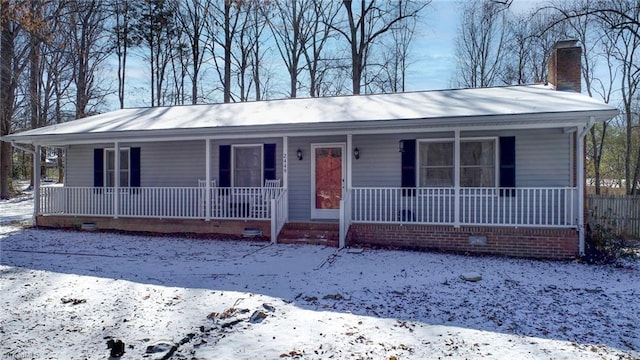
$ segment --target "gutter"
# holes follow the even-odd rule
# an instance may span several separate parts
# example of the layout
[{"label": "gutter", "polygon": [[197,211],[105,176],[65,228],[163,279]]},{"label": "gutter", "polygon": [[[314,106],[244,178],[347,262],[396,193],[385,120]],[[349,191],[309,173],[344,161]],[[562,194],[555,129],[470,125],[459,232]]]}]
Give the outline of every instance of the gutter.
[{"label": "gutter", "polygon": [[13,141],[11,141],[11,145],[15,148],[20,150],[31,154],[34,155],[36,154],[35,150],[29,149],[21,146],[16,143],[15,140]]}]

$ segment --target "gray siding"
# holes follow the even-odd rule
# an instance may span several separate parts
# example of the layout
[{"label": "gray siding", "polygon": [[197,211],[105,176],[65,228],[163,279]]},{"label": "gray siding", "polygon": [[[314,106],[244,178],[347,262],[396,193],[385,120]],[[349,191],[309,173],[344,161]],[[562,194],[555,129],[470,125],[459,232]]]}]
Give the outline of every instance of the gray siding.
[{"label": "gray siding", "polygon": [[516,185],[520,187],[545,187],[572,186],[572,173],[571,169],[572,159],[572,134],[564,133],[560,128],[550,130],[538,130],[519,133],[516,137]]},{"label": "gray siding", "polygon": [[141,187],[161,187],[165,186],[184,187],[194,187],[198,185],[197,180],[205,177],[205,142],[200,140],[198,141],[190,141],[155,143],[144,143],[133,146],[140,146],[141,150]]},{"label": "gray siding", "polygon": [[[178,187],[196,187],[199,179],[205,179],[205,141],[201,140],[191,141],[140,143],[122,143],[120,147],[141,147],[141,187],[161,187],[165,186]],[[112,148],[114,144],[99,144],[97,145],[78,145],[70,146],[67,153],[67,186],[93,186],[93,148]],[[218,179],[219,159],[219,145],[243,144],[252,143],[258,144],[267,143],[276,143],[276,155],[277,177],[282,179],[282,142],[281,138],[223,141],[211,141],[211,179]]]},{"label": "gray siding", "polygon": [[352,181],[352,186],[357,187],[397,187],[401,186],[401,154],[399,151],[399,140],[408,139],[448,138],[453,136],[452,133],[424,133],[422,134],[401,134],[379,135],[363,135],[353,136],[353,148],[358,147],[360,154],[360,158],[356,161],[351,154],[353,176]]},{"label": "gray siding", "polygon": [[93,148],[100,148],[109,147],[109,145],[104,144],[98,145],[72,145],[67,148],[66,159],[65,185],[75,187],[93,186],[93,166],[94,162],[93,157]]},{"label": "gray siding", "polygon": [[[516,185],[520,187],[571,186],[571,134],[565,133],[560,129],[544,129],[540,130],[483,132],[461,132],[461,138],[476,137],[489,137],[516,136]],[[453,132],[441,133],[394,134],[390,135],[359,135],[353,137],[353,146],[358,148],[360,152],[360,160],[353,160],[353,171],[352,186],[357,187],[370,187],[401,186],[400,169],[401,154],[398,150],[398,140],[408,139],[453,138]]]},{"label": "gray siding", "polygon": [[[461,137],[516,136],[516,185],[520,187],[571,186],[572,134],[565,133],[560,129],[544,129],[540,130],[462,132]],[[205,179],[205,152],[203,140],[194,141],[143,143],[134,144],[122,143],[122,147],[141,146],[141,183],[142,187],[163,186],[197,186],[197,179]],[[453,132],[429,133],[416,133],[407,134],[373,135],[353,135],[353,148],[358,147],[361,159],[353,159],[353,149],[347,149],[346,155],[352,163],[353,176],[351,184],[355,187],[400,187],[400,165],[401,155],[398,150],[398,141],[404,139],[453,138]],[[311,143],[346,143],[346,136],[321,136],[316,137],[289,137],[288,161],[289,179],[289,218],[293,221],[303,221],[311,219]],[[113,147],[111,144],[69,146],[67,157],[67,186],[93,186],[93,148]],[[277,178],[282,179],[282,138],[241,140],[211,140],[211,178],[219,179],[219,145],[276,143]],[[303,151],[303,160],[298,160],[296,156],[297,148]]]}]

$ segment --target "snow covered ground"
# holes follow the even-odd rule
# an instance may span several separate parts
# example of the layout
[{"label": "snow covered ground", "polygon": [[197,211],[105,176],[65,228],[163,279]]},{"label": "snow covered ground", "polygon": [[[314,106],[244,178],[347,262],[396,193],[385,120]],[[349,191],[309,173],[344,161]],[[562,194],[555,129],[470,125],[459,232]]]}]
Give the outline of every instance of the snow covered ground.
[{"label": "snow covered ground", "polygon": [[[123,359],[161,358],[173,350],[172,359],[435,359],[442,358],[465,359],[640,359],[640,265],[636,262],[621,267],[585,265],[573,262],[555,262],[400,251],[366,250],[360,253],[317,246],[163,237],[135,236],[111,233],[40,230],[9,223],[21,209],[30,217],[28,202],[0,202],[0,359],[109,359],[108,340],[121,340],[126,344]],[[481,282],[463,281],[459,275],[471,272],[481,273]]]}]

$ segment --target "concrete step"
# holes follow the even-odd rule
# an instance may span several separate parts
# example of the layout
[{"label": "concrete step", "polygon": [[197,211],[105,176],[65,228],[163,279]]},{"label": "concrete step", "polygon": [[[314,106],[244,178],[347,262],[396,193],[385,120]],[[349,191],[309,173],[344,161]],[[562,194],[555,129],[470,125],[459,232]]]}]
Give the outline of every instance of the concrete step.
[{"label": "concrete step", "polygon": [[327,223],[312,222],[308,223],[289,223],[285,225],[278,237],[278,242],[283,243],[297,243],[312,244],[330,246],[338,246],[339,240],[339,224],[335,223]]}]

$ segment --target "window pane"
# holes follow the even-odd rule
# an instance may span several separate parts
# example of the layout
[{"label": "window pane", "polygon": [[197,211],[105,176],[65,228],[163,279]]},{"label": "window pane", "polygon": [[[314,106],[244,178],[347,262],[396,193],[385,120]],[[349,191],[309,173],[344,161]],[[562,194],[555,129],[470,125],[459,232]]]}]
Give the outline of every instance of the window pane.
[{"label": "window pane", "polygon": [[495,183],[495,169],[492,167],[461,167],[460,182],[462,187],[493,187]]},{"label": "window pane", "polygon": [[129,169],[129,150],[127,149],[120,151],[120,165],[121,169]]},{"label": "window pane", "polygon": [[423,166],[453,166],[453,143],[449,142],[444,143],[430,142],[425,143],[420,143],[420,158]]},{"label": "window pane", "polygon": [[112,150],[107,150],[105,151],[106,161],[105,186],[109,187],[113,187],[115,182],[114,175],[115,162],[114,151]]},{"label": "window pane", "polygon": [[461,172],[460,185],[464,187],[490,187],[495,186],[495,141],[491,140],[467,141],[461,142]]},{"label": "window pane", "polygon": [[239,187],[260,187],[262,181],[261,166],[262,162],[261,153],[261,146],[244,146],[242,147],[234,147],[234,186]]},{"label": "window pane", "polygon": [[485,141],[477,141],[461,142],[461,150],[460,148],[461,157],[460,161],[462,166],[469,165],[493,165],[494,161],[494,141],[490,140]]},{"label": "window pane", "polygon": [[420,186],[425,187],[448,187],[453,186],[453,168],[443,167],[445,168],[422,168],[420,176]]},{"label": "window pane", "polygon": [[453,142],[422,142],[419,147],[420,167],[419,186],[426,187],[448,187],[453,186]]},{"label": "window pane", "polygon": [[128,170],[121,170],[120,173],[120,186],[123,187],[129,187],[129,174]]},{"label": "window pane", "polygon": [[109,170],[106,174],[105,185],[107,187],[113,187],[114,185],[114,172],[113,170]]},{"label": "window pane", "polygon": [[120,149],[120,167],[119,171],[116,171],[115,166],[115,149],[110,149],[105,151],[106,161],[105,186],[110,187],[115,186],[115,174],[119,172],[120,180],[120,187],[129,187],[129,149]]}]

